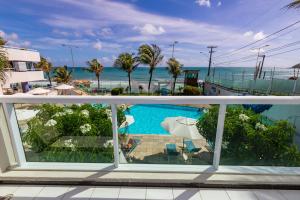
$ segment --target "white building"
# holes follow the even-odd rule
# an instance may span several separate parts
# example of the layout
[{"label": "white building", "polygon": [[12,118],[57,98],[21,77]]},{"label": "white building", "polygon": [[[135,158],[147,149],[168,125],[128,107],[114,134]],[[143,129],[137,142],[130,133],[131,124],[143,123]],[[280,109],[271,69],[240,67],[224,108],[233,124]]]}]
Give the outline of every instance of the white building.
[{"label": "white building", "polygon": [[[3,48],[6,53],[11,66],[11,68],[8,68],[6,72],[6,79],[5,83],[0,84],[0,94],[4,92],[4,91],[8,91],[13,89],[21,91],[28,91],[28,82],[44,80],[44,76],[43,72],[34,68],[33,64],[39,62],[40,62],[40,53],[35,50],[19,48],[11,47],[4,46]],[[13,84],[15,86],[12,88]]]}]

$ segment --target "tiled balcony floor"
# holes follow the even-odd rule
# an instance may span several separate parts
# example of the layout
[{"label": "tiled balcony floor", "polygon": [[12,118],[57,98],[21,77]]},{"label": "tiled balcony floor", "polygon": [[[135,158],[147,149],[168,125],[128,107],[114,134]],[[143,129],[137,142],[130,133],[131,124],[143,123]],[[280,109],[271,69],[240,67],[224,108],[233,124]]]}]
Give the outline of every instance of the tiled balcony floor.
[{"label": "tiled balcony floor", "polygon": [[139,199],[158,199],[165,200],[169,199],[188,200],[232,200],[300,200],[300,191],[290,190],[259,190],[215,189],[205,189],[191,188],[187,189],[181,188],[146,188],[142,187],[138,188],[130,187],[98,187],[76,186],[48,186],[0,185],[0,196],[3,196],[11,194],[15,200],[29,200],[33,199],[42,200],[67,199],[83,199],[88,200],[92,199],[109,200],[118,199],[122,200]]}]

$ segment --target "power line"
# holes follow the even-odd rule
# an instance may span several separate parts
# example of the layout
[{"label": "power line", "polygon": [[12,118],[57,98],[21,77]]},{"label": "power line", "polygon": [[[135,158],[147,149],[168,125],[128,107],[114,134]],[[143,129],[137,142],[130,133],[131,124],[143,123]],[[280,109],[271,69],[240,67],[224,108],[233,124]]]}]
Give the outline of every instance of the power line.
[{"label": "power line", "polygon": [[239,48],[228,53],[226,53],[222,55],[217,56],[216,58],[223,57],[227,55],[231,55],[236,52],[239,52],[241,50],[258,43],[279,33],[294,26],[299,23],[300,23],[300,20],[297,21],[279,30],[272,33],[261,39],[254,42],[252,42]]},{"label": "power line", "polygon": [[[284,49],[300,44],[300,41],[296,41],[296,42],[289,43],[281,46],[279,47],[274,48],[266,51],[265,54],[272,52],[280,51],[280,50]],[[248,55],[250,56],[246,56],[239,58],[227,61],[216,63],[219,64],[224,64],[231,63],[237,61],[246,59],[254,57],[256,55]]]},{"label": "power line", "polygon": [[[241,63],[253,61],[257,60],[253,58],[253,59],[242,60],[238,60],[231,62],[218,63],[215,65],[226,64],[232,64]],[[297,49],[287,50],[289,51],[280,52],[275,54],[267,55],[267,57],[273,57],[284,54],[291,52],[297,51],[300,50],[300,48],[295,48]]]}]

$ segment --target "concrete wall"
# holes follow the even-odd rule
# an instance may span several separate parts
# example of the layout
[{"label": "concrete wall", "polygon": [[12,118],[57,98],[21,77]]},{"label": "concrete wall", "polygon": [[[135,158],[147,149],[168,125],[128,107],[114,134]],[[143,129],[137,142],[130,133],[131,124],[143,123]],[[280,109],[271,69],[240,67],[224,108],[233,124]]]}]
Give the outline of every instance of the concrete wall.
[{"label": "concrete wall", "polygon": [[23,72],[7,71],[6,74],[6,82],[4,86],[4,88],[9,88],[9,85],[13,83],[28,82],[32,81],[36,81],[45,80],[44,75],[42,71],[31,71]]},{"label": "concrete wall", "polygon": [[204,86],[204,94],[208,96],[236,96],[243,95],[238,93],[237,92],[231,91],[227,89],[221,87],[217,85],[209,83],[206,82]]},{"label": "concrete wall", "polygon": [[40,53],[37,51],[23,49],[13,48],[5,47],[4,50],[6,51],[9,61],[18,61],[35,62],[40,62]]}]

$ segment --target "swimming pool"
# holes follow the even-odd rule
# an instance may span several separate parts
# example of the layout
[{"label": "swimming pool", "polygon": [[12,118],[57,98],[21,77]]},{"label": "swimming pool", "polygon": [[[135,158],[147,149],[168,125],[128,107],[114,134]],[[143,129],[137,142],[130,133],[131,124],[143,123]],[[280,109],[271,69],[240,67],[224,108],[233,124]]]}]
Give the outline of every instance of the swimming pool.
[{"label": "swimming pool", "polygon": [[196,119],[203,115],[202,109],[183,106],[171,105],[133,105],[129,110],[125,111],[125,115],[132,115],[135,121],[134,123],[125,128],[121,128],[120,131],[121,133],[136,134],[141,134],[154,135],[152,134],[168,135],[169,133],[161,126],[161,122],[168,117],[176,117],[180,116],[185,117]]}]

